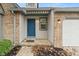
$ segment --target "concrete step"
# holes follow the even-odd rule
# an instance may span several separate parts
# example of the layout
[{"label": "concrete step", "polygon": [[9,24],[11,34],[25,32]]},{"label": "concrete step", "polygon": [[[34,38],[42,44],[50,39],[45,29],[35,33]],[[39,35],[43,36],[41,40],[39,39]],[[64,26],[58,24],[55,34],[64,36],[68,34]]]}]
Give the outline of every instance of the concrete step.
[{"label": "concrete step", "polygon": [[30,46],[39,45],[50,45],[52,44],[48,41],[50,40],[43,40],[38,39],[34,40],[34,42],[27,42],[27,41],[26,39],[23,43],[22,41],[22,45]]}]

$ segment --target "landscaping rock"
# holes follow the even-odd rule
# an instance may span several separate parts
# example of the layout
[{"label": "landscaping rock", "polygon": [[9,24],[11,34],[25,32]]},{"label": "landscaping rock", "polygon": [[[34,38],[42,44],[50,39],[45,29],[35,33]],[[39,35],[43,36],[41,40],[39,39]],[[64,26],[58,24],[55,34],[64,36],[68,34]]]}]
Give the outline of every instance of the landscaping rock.
[{"label": "landscaping rock", "polygon": [[33,46],[32,51],[35,57],[36,56],[69,56],[68,52],[65,50],[64,49],[51,46],[40,46],[36,45],[38,46]]},{"label": "landscaping rock", "polygon": [[5,55],[8,56],[16,56],[16,55],[20,49],[22,47],[20,46],[16,46],[7,54]]}]

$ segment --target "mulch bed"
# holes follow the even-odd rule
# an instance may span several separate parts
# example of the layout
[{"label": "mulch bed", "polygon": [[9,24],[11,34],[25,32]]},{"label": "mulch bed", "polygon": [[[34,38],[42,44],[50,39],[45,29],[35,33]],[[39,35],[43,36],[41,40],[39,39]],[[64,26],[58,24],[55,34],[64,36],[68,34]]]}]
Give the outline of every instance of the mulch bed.
[{"label": "mulch bed", "polygon": [[16,56],[16,55],[19,51],[21,48],[21,46],[16,46],[7,54],[5,55],[8,56]]},{"label": "mulch bed", "polygon": [[48,45],[44,46],[46,45],[42,46],[41,45],[39,46],[38,44],[37,46],[33,46],[32,51],[35,57],[36,56],[68,56],[67,50],[66,52],[64,49],[51,46],[46,46]]}]

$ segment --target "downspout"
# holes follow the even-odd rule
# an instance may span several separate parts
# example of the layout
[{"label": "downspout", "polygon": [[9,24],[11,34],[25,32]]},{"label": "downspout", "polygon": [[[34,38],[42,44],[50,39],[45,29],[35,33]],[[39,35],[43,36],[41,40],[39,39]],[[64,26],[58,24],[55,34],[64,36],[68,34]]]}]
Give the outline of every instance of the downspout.
[{"label": "downspout", "polygon": [[17,45],[16,44],[15,39],[16,41],[16,17],[14,11],[12,11],[13,17],[13,46]]}]

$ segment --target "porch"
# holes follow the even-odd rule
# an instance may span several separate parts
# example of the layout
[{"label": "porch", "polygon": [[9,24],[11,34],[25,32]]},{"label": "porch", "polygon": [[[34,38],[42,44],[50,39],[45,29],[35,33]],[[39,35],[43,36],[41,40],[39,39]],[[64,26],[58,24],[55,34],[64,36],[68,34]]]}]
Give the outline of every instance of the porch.
[{"label": "porch", "polygon": [[[54,37],[53,39],[54,35],[54,26],[53,28],[54,24],[54,15],[52,9],[50,12],[50,9],[42,9],[38,10],[40,9],[35,10],[37,9],[31,10],[31,8],[29,12],[28,8],[26,11],[28,13],[23,16],[24,15],[20,15],[20,30],[19,43],[22,45],[30,46],[37,45],[53,45],[53,43]],[[33,40],[35,41],[33,42],[27,42],[27,40]],[[30,38],[32,39],[27,39]],[[36,11],[38,12],[35,12]],[[34,39],[33,38],[34,36]]]}]

